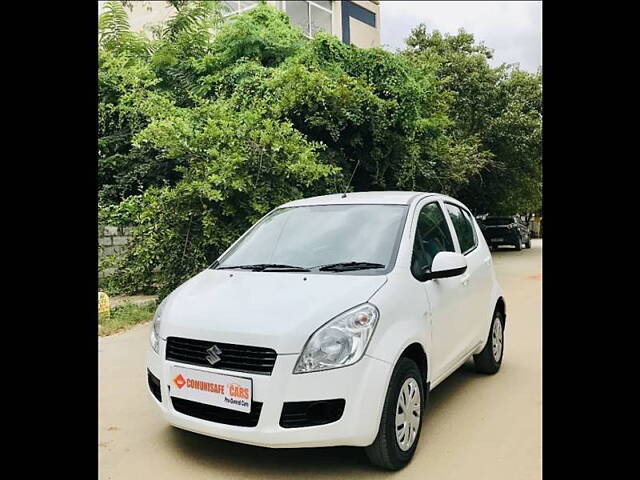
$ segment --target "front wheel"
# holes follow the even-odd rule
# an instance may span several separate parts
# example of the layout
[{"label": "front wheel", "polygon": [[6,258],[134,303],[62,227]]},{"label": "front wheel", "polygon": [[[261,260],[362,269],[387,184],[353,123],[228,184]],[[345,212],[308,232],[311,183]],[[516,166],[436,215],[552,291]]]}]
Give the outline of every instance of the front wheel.
[{"label": "front wheel", "polygon": [[504,342],[504,319],[503,315],[500,311],[496,311],[493,317],[487,341],[482,351],[478,354],[474,356],[474,362],[477,373],[494,374],[500,369],[503,356]]},{"label": "front wheel", "polygon": [[520,251],[522,248],[522,239],[519,237],[518,236],[517,242],[514,244],[516,251]]},{"label": "front wheel", "polygon": [[413,457],[421,433],[421,415],[424,409],[424,381],[418,367],[415,362],[407,358],[402,357],[398,362],[391,377],[385,400],[378,433],[374,443],[366,448],[367,456],[374,465],[391,470],[398,470],[406,466]]},{"label": "front wheel", "polygon": [[527,240],[527,242],[525,244],[525,248],[530,249],[531,247],[531,240],[530,236]]}]

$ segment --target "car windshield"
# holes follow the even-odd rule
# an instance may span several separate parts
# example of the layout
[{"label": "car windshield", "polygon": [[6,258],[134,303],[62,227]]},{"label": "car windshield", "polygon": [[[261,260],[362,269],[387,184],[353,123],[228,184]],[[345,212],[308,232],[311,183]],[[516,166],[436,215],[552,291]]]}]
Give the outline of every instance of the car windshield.
[{"label": "car windshield", "polygon": [[514,219],[511,217],[488,217],[481,221],[485,225],[491,226],[506,225],[513,223],[514,223]]},{"label": "car windshield", "polygon": [[316,267],[325,271],[335,268],[335,263],[345,270],[366,270],[374,272],[376,268],[388,267],[394,260],[395,247],[400,237],[407,207],[402,205],[361,204],[355,205],[302,206],[276,209],[261,221],[221,259],[216,268],[227,268],[257,266],[263,269],[274,268],[299,267],[309,269]]}]

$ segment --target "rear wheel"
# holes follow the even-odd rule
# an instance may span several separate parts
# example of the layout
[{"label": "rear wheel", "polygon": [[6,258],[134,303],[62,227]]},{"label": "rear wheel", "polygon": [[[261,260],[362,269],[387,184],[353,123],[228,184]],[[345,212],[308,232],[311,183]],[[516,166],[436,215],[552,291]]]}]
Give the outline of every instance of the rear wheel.
[{"label": "rear wheel", "polygon": [[519,251],[522,249],[522,240],[520,236],[519,238],[518,236],[517,241],[514,245],[516,250]]},{"label": "rear wheel", "polygon": [[391,470],[398,470],[406,466],[413,457],[421,433],[421,415],[424,409],[424,381],[416,362],[402,356],[398,362],[392,375],[386,396],[377,437],[373,443],[365,449],[370,462],[380,467]]},{"label": "rear wheel", "polygon": [[525,248],[530,249],[531,247],[531,240],[530,236],[527,240],[527,242],[525,244]]},{"label": "rear wheel", "polygon": [[504,317],[502,313],[497,310],[494,315],[486,344],[481,352],[473,357],[476,370],[478,373],[492,374],[496,373],[500,368],[503,356],[504,344]]}]

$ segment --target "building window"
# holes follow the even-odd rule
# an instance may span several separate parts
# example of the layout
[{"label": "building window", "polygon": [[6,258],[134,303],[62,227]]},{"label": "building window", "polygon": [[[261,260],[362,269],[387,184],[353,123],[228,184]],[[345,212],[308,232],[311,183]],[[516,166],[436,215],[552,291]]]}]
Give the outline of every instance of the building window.
[{"label": "building window", "polygon": [[350,16],[374,28],[376,27],[376,18],[375,13],[355,3],[349,2],[348,8],[348,12]]},{"label": "building window", "polygon": [[375,13],[356,4],[349,1],[344,1],[342,4],[342,39],[345,44],[350,44],[350,19],[353,18],[371,27],[376,28],[376,17]]},{"label": "building window", "polygon": [[331,1],[285,1],[285,11],[289,16],[293,24],[301,27],[305,36],[312,36],[319,31],[332,32],[332,8]]},{"label": "building window", "polygon": [[239,1],[233,0],[231,1],[223,1],[222,9],[224,15],[230,15],[248,10],[256,6],[260,1]]}]

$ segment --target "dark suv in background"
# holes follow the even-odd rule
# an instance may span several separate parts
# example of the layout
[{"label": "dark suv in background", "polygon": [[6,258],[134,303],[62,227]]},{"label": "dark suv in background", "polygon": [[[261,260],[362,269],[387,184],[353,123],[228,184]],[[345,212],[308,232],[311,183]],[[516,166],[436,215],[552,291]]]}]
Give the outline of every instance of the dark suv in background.
[{"label": "dark suv in background", "polygon": [[488,216],[482,216],[477,218],[479,225],[489,247],[493,249],[501,245],[513,245],[517,250],[521,250],[522,244],[527,248],[531,248],[531,240],[529,228],[523,224],[517,215],[503,216]]}]

